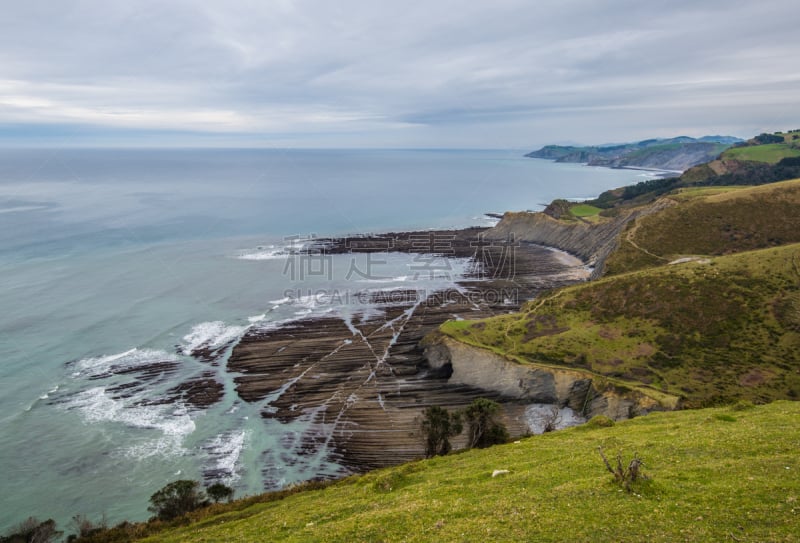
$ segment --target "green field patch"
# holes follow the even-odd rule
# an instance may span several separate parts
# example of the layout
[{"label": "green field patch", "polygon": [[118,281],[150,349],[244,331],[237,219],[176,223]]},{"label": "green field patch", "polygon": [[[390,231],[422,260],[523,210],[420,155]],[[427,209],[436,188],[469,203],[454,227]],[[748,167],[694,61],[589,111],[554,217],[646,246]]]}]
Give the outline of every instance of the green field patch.
[{"label": "green field patch", "polygon": [[776,143],[771,144],[741,147],[737,147],[729,149],[722,154],[722,159],[729,159],[745,161],[751,161],[771,163],[777,163],[783,158],[800,156],[800,149],[796,148],[786,143]]},{"label": "green field patch", "polygon": [[577,217],[589,217],[597,215],[602,211],[602,209],[591,205],[585,204],[578,204],[570,207],[571,214]]}]

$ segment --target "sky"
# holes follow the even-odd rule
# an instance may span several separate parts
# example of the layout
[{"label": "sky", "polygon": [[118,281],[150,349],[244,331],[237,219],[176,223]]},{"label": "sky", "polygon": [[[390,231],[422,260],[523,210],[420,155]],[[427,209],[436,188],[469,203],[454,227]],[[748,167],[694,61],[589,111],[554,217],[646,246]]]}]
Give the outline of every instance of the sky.
[{"label": "sky", "polygon": [[550,143],[600,144],[658,137],[716,134],[750,137],[763,131],[800,128],[800,21],[795,0],[725,1],[672,0],[668,2],[556,0],[426,1],[286,0],[121,1],[113,0],[5,0],[0,18],[0,146],[159,146],[459,148],[533,148]]}]

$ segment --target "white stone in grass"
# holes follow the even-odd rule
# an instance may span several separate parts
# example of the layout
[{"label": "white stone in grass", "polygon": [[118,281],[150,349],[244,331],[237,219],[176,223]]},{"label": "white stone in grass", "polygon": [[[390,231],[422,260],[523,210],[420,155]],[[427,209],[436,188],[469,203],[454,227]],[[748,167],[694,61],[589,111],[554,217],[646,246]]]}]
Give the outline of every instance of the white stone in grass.
[{"label": "white stone in grass", "polygon": [[505,474],[510,473],[509,470],[505,469],[497,469],[493,471],[491,476],[494,478],[495,477]]}]

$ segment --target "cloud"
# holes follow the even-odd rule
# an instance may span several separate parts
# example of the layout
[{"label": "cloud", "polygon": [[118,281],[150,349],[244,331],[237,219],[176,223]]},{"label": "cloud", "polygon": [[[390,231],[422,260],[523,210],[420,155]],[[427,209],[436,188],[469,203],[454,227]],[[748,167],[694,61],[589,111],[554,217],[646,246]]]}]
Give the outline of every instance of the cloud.
[{"label": "cloud", "polygon": [[187,144],[203,140],[233,145],[241,142],[331,146],[530,146],[561,138],[591,142],[652,136],[655,131],[729,132],[746,136],[757,130],[798,126],[800,78],[792,69],[800,51],[793,18],[777,16],[795,10],[789,1],[699,3],[677,0],[666,5],[622,0],[600,4],[581,0],[530,2],[512,0],[472,3],[445,0],[392,3],[345,0],[339,2],[315,1],[115,2],[87,1],[35,1],[8,5],[0,22],[0,127],[37,126],[37,135],[64,134],[57,126],[85,126],[84,134],[130,131],[129,142]]}]

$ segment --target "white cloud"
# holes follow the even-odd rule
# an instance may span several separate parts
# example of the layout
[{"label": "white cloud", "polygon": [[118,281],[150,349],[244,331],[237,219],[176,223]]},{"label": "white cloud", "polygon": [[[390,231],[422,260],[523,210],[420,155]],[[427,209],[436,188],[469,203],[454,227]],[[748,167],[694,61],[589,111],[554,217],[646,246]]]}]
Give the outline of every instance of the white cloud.
[{"label": "white cloud", "polygon": [[489,3],[436,0],[391,3],[344,0],[339,2],[230,0],[198,3],[187,1],[102,2],[98,0],[50,2],[40,0],[6,6],[0,24],[0,62],[5,80],[0,81],[0,125],[90,125],[102,128],[230,134],[247,134],[331,146],[345,145],[525,146],[548,142],[555,137],[608,140],[631,139],[647,126],[653,131],[672,126],[676,118],[696,117],[691,126],[715,132],[724,128],[743,136],[762,123],[800,124],[800,81],[792,69],[800,52],[800,41],[791,18],[774,16],[795,10],[790,1],[738,2],[672,2],[667,5],[620,0],[608,3],[503,0]]}]

